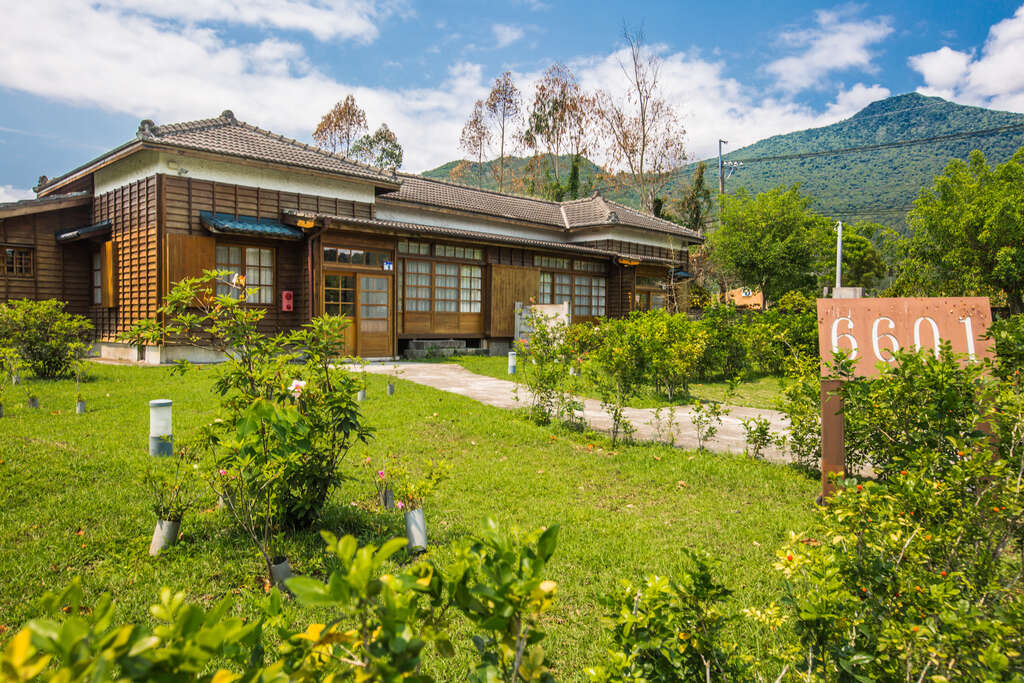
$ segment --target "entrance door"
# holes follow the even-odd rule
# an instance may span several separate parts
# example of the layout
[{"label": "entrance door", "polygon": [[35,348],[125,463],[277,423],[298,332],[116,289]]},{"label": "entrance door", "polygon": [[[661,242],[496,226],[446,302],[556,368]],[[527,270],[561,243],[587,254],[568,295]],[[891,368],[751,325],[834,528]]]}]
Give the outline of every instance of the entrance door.
[{"label": "entrance door", "polygon": [[370,275],[348,272],[324,272],[324,313],[331,315],[343,315],[351,319],[351,324],[346,330],[346,353],[362,357],[389,357],[393,355],[392,346],[390,276]]},{"label": "entrance door", "polygon": [[390,308],[390,277],[377,275],[365,275],[359,274],[358,293],[358,341],[359,355],[365,357],[383,357],[392,355]]},{"label": "entrance door", "polygon": [[331,315],[343,315],[349,318],[351,322],[345,331],[345,352],[357,356],[356,333],[356,275],[349,273],[324,273],[324,301],[325,313]]}]

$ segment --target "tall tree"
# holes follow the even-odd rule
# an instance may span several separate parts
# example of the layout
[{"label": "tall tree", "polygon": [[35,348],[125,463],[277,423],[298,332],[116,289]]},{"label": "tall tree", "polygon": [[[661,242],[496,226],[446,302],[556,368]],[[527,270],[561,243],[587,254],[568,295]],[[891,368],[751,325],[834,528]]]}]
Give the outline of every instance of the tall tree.
[{"label": "tall tree", "polygon": [[957,159],[950,161],[943,175],[937,177],[932,187],[922,191],[909,215],[909,222],[914,231],[908,245],[909,258],[900,265],[894,293],[907,295],[952,296],[985,295],[1004,301],[1012,313],[1024,313],[1024,147],[1003,164],[991,169],[981,151],[973,150],[967,162]]},{"label": "tall tree", "polygon": [[659,80],[662,63],[658,55],[644,45],[644,35],[641,30],[633,34],[625,31],[624,36],[628,46],[627,59],[619,62],[628,83],[625,93],[617,96],[603,90],[598,92],[598,112],[605,129],[608,170],[612,173],[623,172],[630,188],[638,194],[642,206],[649,212],[653,211],[654,199],[670,179],[670,173],[686,159],[683,138],[685,131],[674,109],[660,94]]},{"label": "tall tree", "polygon": [[680,197],[669,202],[669,217],[692,230],[699,233],[703,233],[712,208],[712,196],[706,182],[706,164],[702,160],[697,166],[691,179],[689,187],[685,189]]},{"label": "tall tree", "polygon": [[381,124],[373,134],[365,135],[358,139],[351,147],[351,153],[357,159],[373,166],[383,169],[396,169],[401,166],[403,158],[403,150],[394,132],[385,124]]},{"label": "tall tree", "polygon": [[576,101],[583,96],[574,74],[564,64],[556,63],[547,70],[535,90],[533,101],[528,110],[521,138],[525,145],[539,151],[543,150],[547,155],[553,170],[554,182],[559,185],[561,181],[559,162],[560,158],[568,143],[571,110],[576,106]]},{"label": "tall tree", "polygon": [[722,225],[708,236],[711,256],[724,271],[738,279],[741,284],[758,288],[763,292],[766,304],[776,301],[784,293],[795,290],[811,293],[817,286],[820,274],[825,270],[831,226],[830,220],[809,210],[811,198],[800,194],[797,185],[787,190],[781,187],[752,197],[742,189],[732,196],[724,196],[722,203]]},{"label": "tall tree", "polygon": [[491,91],[485,103],[485,109],[492,124],[496,130],[499,143],[499,152],[498,163],[491,166],[498,184],[499,192],[504,190],[508,168],[508,163],[506,155],[506,141],[511,142],[512,132],[521,115],[522,110],[521,93],[514,83],[510,72],[506,71],[496,79]]},{"label": "tall tree", "polygon": [[478,99],[474,106],[473,113],[462,129],[459,142],[459,148],[476,161],[475,166],[478,188],[483,186],[483,164],[485,155],[491,139],[491,134],[487,124],[484,102]]},{"label": "tall tree", "polygon": [[348,155],[352,145],[360,136],[368,131],[366,114],[356,103],[353,95],[349,94],[343,101],[339,101],[322,118],[312,136],[315,142],[322,148],[336,153],[340,150],[344,155]]}]

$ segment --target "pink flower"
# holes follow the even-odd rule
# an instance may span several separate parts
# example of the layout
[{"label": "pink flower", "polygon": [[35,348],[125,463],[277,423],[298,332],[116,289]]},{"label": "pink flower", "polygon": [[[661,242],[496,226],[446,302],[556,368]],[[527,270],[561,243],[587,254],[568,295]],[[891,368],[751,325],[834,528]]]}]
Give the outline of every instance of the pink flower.
[{"label": "pink flower", "polygon": [[371,457],[367,456],[364,461],[364,464],[370,464],[371,460]]},{"label": "pink flower", "polygon": [[396,508],[401,509],[403,509],[405,506],[403,502],[401,501],[397,501],[395,504]]},{"label": "pink flower", "polygon": [[381,470],[377,472],[378,478],[383,479],[385,478],[386,474],[384,470]]},{"label": "pink flower", "polygon": [[294,379],[289,387],[289,390],[295,398],[299,398],[307,383],[304,380]]},{"label": "pink flower", "polygon": [[219,472],[219,473],[221,476],[225,476],[227,473],[228,472],[224,469],[220,469]]}]

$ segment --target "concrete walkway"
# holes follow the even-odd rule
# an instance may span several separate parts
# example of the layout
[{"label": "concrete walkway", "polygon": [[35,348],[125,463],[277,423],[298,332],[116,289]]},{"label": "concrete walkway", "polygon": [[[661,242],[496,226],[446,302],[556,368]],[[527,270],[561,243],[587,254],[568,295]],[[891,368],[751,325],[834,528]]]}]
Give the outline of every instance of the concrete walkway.
[{"label": "concrete walkway", "polygon": [[[377,374],[388,374],[396,364],[402,372],[399,378],[471,398],[485,404],[508,409],[526,407],[526,401],[515,401],[513,382],[473,373],[454,363],[373,363],[365,366],[365,371]],[[773,435],[785,432],[788,426],[783,414],[777,411],[730,405],[716,436],[706,444],[710,450],[743,453],[745,441],[742,419],[759,416],[769,419]],[[655,424],[654,409],[626,408],[625,415],[636,429],[636,438],[640,440],[670,440],[664,429],[660,438]],[[688,407],[675,407],[674,411],[676,418],[675,435],[676,445],[687,448],[697,448],[696,434],[691,419],[692,410]],[[610,432],[612,418],[602,409],[598,400],[587,398],[584,402],[584,420],[595,429]],[[766,459],[776,462],[788,462],[782,453],[773,444],[765,452]],[[663,417],[667,420],[667,410],[662,410]]]}]

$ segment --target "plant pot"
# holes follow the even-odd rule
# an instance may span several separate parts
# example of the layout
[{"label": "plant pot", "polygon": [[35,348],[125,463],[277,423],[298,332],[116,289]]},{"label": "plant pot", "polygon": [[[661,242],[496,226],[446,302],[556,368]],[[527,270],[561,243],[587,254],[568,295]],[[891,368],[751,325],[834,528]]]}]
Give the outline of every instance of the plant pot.
[{"label": "plant pot", "polygon": [[380,505],[386,509],[394,509],[395,505],[393,490],[391,485],[387,485],[379,494]]},{"label": "plant pot", "polygon": [[427,540],[424,511],[421,507],[414,510],[406,511],[404,516],[409,553],[415,553],[425,551],[427,547]]},{"label": "plant pot", "polygon": [[39,409],[39,402],[38,398],[34,397],[28,397],[28,407],[32,409]]},{"label": "plant pot", "polygon": [[387,385],[386,392],[388,396],[393,396],[395,392],[395,386],[394,384],[389,382]]},{"label": "plant pot", "polygon": [[357,396],[357,402],[361,402],[365,401],[366,397],[366,389],[362,389],[358,391]]},{"label": "plant pot", "polygon": [[287,556],[275,556],[271,562],[270,571],[272,583],[282,589],[287,590],[284,582],[292,576],[292,570],[289,562]]},{"label": "plant pot", "polygon": [[180,520],[158,520],[155,526],[149,552],[150,556],[157,556],[164,548],[175,544],[177,540],[181,522]]},{"label": "plant pot", "polygon": [[86,411],[86,404],[84,400],[76,400],[75,413],[78,414],[84,414]]}]

